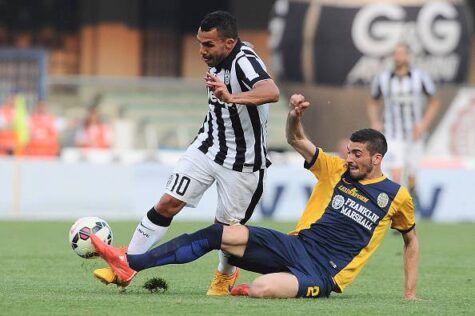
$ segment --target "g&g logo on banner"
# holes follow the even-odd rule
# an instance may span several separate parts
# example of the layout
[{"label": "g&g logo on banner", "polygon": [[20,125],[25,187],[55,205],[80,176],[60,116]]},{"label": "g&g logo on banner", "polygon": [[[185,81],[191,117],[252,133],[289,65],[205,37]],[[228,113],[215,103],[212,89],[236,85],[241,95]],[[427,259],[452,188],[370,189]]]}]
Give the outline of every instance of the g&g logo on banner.
[{"label": "g&g logo on banner", "polygon": [[338,86],[370,83],[375,75],[392,65],[392,53],[397,43],[404,42],[409,45],[413,54],[413,64],[427,72],[437,82],[462,83],[467,79],[469,66],[471,24],[470,9],[464,0],[437,1],[431,0],[388,0],[384,1],[352,0],[276,0],[269,26],[273,69],[280,79],[291,82],[303,82]]},{"label": "g&g logo on banner", "polygon": [[356,15],[352,27],[352,37],[356,47],[366,55],[378,57],[383,57],[391,53],[397,43],[402,41],[408,43],[415,53],[420,53],[424,50],[433,55],[437,55],[441,56],[449,54],[456,48],[460,39],[461,31],[460,22],[456,20],[458,13],[452,5],[446,2],[438,1],[428,3],[422,7],[417,16],[417,21],[405,21],[407,14],[403,8],[394,4],[376,4],[363,7]]},{"label": "g&g logo on banner", "polygon": [[428,71],[436,81],[451,81],[455,76],[460,63],[460,56],[454,52],[458,45],[461,37],[461,24],[459,20],[457,11],[451,3],[440,1],[434,1],[426,4],[420,9],[415,20],[410,19],[409,12],[399,5],[386,3],[371,4],[360,9],[354,19],[351,32],[354,44],[363,55],[351,70],[347,78],[347,83],[354,83],[360,81],[369,81],[374,74],[368,75],[368,69],[376,69],[375,65],[380,64],[383,57],[382,68],[389,67],[391,63],[391,54],[398,42],[404,42],[409,45],[414,56],[414,64]]}]

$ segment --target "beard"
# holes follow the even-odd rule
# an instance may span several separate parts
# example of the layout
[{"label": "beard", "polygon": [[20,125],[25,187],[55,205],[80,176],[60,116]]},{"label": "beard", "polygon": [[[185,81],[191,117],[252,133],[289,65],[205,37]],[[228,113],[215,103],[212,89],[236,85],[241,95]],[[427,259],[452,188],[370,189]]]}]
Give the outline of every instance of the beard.
[{"label": "beard", "polygon": [[210,67],[215,67],[221,63],[227,56],[223,53],[219,53],[221,54],[213,55],[209,55],[208,57],[210,58],[208,63],[206,64]]},{"label": "beard", "polygon": [[374,167],[370,164],[371,165],[363,166],[359,166],[358,169],[359,172],[357,174],[353,174],[351,171],[351,168],[349,174],[351,179],[357,181],[365,179],[367,175],[371,173],[372,172]]}]

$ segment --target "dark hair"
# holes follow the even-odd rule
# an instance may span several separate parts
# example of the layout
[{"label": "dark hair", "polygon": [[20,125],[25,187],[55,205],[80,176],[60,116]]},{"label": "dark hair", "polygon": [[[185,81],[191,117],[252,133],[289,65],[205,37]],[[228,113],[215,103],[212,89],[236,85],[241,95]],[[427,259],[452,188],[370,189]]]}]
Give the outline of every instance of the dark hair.
[{"label": "dark hair", "polygon": [[224,11],[215,11],[206,15],[203,19],[200,24],[200,30],[207,32],[215,28],[217,29],[219,37],[223,39],[226,38],[230,38],[237,39],[238,37],[237,25],[236,18],[228,12]]},{"label": "dark hair", "polygon": [[378,131],[373,129],[367,128],[368,129],[363,129],[356,131],[351,135],[350,139],[352,142],[367,143],[367,148],[371,155],[378,153],[384,156],[387,151],[387,142],[385,137],[382,133]]}]

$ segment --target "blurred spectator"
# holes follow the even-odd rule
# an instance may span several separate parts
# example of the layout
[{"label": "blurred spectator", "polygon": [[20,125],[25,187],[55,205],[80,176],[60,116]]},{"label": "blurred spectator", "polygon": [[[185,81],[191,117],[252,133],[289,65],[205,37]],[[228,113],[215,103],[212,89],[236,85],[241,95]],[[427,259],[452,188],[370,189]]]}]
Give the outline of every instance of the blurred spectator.
[{"label": "blurred spectator", "polygon": [[115,151],[120,152],[125,152],[133,149],[134,145],[135,123],[131,119],[126,117],[126,106],[119,106],[118,116],[114,120],[111,125],[112,135],[112,146]]},{"label": "blurred spectator", "polygon": [[63,125],[63,121],[57,118],[48,111],[47,104],[45,101],[39,101],[29,120],[29,126],[30,138],[25,150],[24,154],[28,156],[58,156],[60,147],[58,134]]},{"label": "blurred spectator", "polygon": [[410,47],[405,43],[399,43],[395,48],[393,54],[393,68],[385,70],[374,78],[371,89],[371,99],[368,105],[368,114],[373,128],[384,132],[388,145],[385,163],[387,168],[391,170],[392,180],[407,186],[411,192],[412,196],[416,201],[415,178],[419,162],[424,152],[424,138],[439,110],[440,104],[435,96],[436,88],[430,76],[423,71],[411,65]]},{"label": "blurred spectator", "polygon": [[28,116],[26,108],[25,99],[21,94],[12,94],[7,99],[4,105],[0,107],[0,155],[21,155],[25,146],[28,141]]},{"label": "blurred spectator", "polygon": [[15,98],[13,95],[8,97],[6,101],[0,108],[0,155],[13,155],[17,143],[16,138],[16,133],[14,128],[15,104],[14,106]]},{"label": "blurred spectator", "polygon": [[111,142],[111,133],[109,125],[101,121],[98,110],[96,106],[93,106],[88,109],[87,115],[82,124],[76,132],[75,139],[75,145],[82,148],[92,148],[105,149],[110,148]]}]

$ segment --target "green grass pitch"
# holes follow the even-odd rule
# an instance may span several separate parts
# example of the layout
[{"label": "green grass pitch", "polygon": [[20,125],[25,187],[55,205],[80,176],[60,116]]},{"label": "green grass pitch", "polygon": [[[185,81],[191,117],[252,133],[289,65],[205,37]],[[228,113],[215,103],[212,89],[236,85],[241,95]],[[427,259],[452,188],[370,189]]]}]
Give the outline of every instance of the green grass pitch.
[{"label": "green grass pitch", "polygon": [[[384,241],[353,284],[342,294],[334,294],[328,299],[310,299],[264,300],[229,297],[220,298],[206,297],[205,293],[217,263],[217,253],[211,253],[192,263],[151,269],[140,273],[124,292],[113,286],[105,286],[92,277],[93,269],[103,266],[100,260],[93,259],[85,260],[74,254],[68,243],[68,231],[72,222],[29,222],[1,221],[0,229],[0,315],[131,315],[166,314],[183,315],[192,314],[221,315],[311,315],[373,315],[377,314],[424,315],[475,315],[475,224],[439,224],[424,222],[418,224],[417,229],[421,246],[421,253],[417,295],[424,300],[415,302],[405,301],[403,296],[402,238],[391,231],[386,235]],[[132,222],[111,222],[116,245],[126,245],[136,224]],[[155,275],[168,281],[169,289],[166,293],[150,293],[142,288],[144,282]],[[175,222],[168,233],[167,238],[204,227],[208,223],[191,223]],[[293,223],[262,222],[258,224],[284,231],[292,230]],[[249,272],[242,272],[239,282],[250,282],[256,275]]]}]

